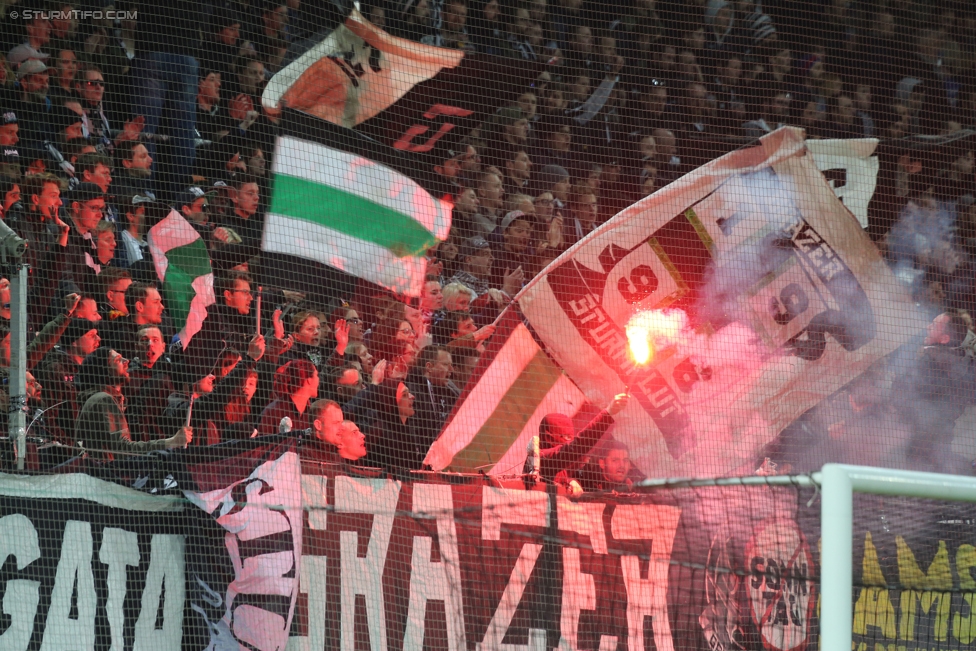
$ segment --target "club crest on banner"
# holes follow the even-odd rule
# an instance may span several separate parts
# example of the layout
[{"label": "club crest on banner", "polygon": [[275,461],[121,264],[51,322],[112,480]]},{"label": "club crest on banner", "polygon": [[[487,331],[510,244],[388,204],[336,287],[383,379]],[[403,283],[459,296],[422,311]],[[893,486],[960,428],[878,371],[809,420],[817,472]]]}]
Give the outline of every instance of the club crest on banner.
[{"label": "club crest on banner", "polygon": [[785,519],[774,519],[761,523],[747,545],[746,552],[749,574],[746,582],[749,606],[753,621],[761,635],[764,647],[773,651],[802,651],[807,644],[816,598],[813,578],[814,562],[808,543],[796,523]]}]

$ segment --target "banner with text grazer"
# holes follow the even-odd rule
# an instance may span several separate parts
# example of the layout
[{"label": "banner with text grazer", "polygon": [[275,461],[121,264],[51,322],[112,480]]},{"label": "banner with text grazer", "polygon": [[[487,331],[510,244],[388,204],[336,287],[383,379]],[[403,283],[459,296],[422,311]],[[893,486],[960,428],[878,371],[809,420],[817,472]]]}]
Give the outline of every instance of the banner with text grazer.
[{"label": "banner with text grazer", "polygon": [[[638,467],[651,477],[750,474],[762,460],[761,449],[789,423],[924,329],[924,320],[851,213],[844,207],[812,160],[799,129],[784,128],[764,137],[759,145],[732,152],[705,165],[616,215],[558,258],[517,296],[521,309],[550,354],[593,403],[601,404],[628,389],[634,398],[616,420],[614,437],[626,443]],[[656,346],[655,357],[640,364],[631,353],[626,330],[634,318],[663,315],[677,325]]]},{"label": "banner with text grazer", "polygon": [[[607,651],[800,651],[817,648],[820,504],[813,488],[757,486],[664,487],[640,494],[587,494],[576,500],[478,475],[400,482],[342,467],[302,462],[300,516],[289,494],[299,466],[289,445],[241,442],[220,463],[226,471],[198,489],[232,485],[211,515],[175,497],[149,495],[80,474],[25,478],[0,475],[0,592],[0,649],[80,649],[362,651],[543,651],[547,649]],[[973,546],[976,506],[860,495],[854,499],[854,649],[976,649],[976,550]]]},{"label": "banner with text grazer", "polygon": [[[592,494],[575,501],[549,491],[525,490],[516,482],[507,487],[483,477],[423,482],[398,482],[382,478],[335,475],[331,467],[304,462],[302,479],[305,516],[299,601],[289,646],[292,651],[322,651],[327,649],[531,651],[558,648],[568,650],[662,651],[718,649],[729,624],[741,649],[774,649],[786,651],[793,647],[774,644],[781,640],[806,643],[813,635],[812,618],[816,596],[813,548],[797,525],[797,493],[793,488],[745,487],[664,490],[638,495]],[[745,581],[764,578],[765,567],[749,561],[755,556],[791,568],[789,590],[745,592]]]},{"label": "banner with text grazer", "polygon": [[141,649],[178,650],[184,641],[186,516],[180,498],[148,495],[82,474],[25,477],[0,474],[0,594],[4,610],[0,620],[0,648],[11,651],[34,649]]}]

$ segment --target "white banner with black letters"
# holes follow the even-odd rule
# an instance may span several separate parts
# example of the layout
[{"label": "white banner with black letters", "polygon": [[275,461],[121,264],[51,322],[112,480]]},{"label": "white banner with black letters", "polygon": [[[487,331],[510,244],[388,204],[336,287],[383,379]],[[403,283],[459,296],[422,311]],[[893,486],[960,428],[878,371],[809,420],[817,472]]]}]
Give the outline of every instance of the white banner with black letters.
[{"label": "white banner with black letters", "polygon": [[[616,394],[629,390],[634,399],[616,419],[614,437],[628,445],[632,458],[644,473],[653,477],[734,475],[754,472],[764,446],[792,421],[924,329],[925,321],[857,221],[835,194],[837,188],[817,169],[800,129],[783,128],[762,138],[760,145],[734,151],[703,166],[619,213],[562,255],[516,297],[524,314],[552,357],[594,404],[605,404]],[[626,329],[636,315],[671,326],[655,326],[655,357],[641,362],[632,354]],[[858,175],[847,173],[847,184]]]}]

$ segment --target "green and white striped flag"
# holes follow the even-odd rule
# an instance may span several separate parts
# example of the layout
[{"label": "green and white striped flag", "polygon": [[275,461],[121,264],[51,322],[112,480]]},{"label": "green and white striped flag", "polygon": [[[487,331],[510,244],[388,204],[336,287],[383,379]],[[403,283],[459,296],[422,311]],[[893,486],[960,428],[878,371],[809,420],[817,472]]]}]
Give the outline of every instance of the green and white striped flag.
[{"label": "green and white striped flag", "polygon": [[[273,180],[270,203],[266,217],[262,248],[267,252],[293,255],[325,264],[407,296],[419,296],[423,287],[426,265],[425,250],[447,237],[450,228],[451,206],[433,196],[410,176],[376,160],[375,153],[357,146],[366,140],[375,147],[379,144],[345,128],[328,125],[333,130],[340,130],[340,137],[334,139],[342,148],[289,135],[278,137],[272,170]],[[392,148],[378,145],[396,155]]]},{"label": "green and white striped flag", "polygon": [[157,274],[162,284],[161,292],[164,303],[175,324],[181,327],[179,334],[184,350],[195,334],[199,332],[207,315],[207,307],[215,303],[214,280],[209,254],[205,242],[188,221],[177,210],[173,210],[149,230],[147,240]]}]

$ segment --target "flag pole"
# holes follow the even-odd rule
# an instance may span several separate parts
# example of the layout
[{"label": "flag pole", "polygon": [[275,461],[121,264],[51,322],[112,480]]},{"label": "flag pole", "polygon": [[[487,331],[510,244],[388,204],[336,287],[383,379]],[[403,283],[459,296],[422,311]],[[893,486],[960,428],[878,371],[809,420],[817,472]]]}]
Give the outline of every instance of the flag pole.
[{"label": "flag pole", "polygon": [[510,299],[508,303],[505,306],[499,313],[495,319],[491,324],[493,326],[497,326],[501,319],[505,314],[515,303],[515,299]]},{"label": "flag pole", "polygon": [[[188,406],[188,410],[185,422],[184,428],[189,428],[190,426],[193,408],[195,397],[191,389],[189,405]],[[184,444],[184,448],[188,448],[188,443]]]},{"label": "flag pole", "polygon": [[261,335],[261,320],[262,298],[263,287],[259,285],[258,289],[256,301],[256,335]]}]

